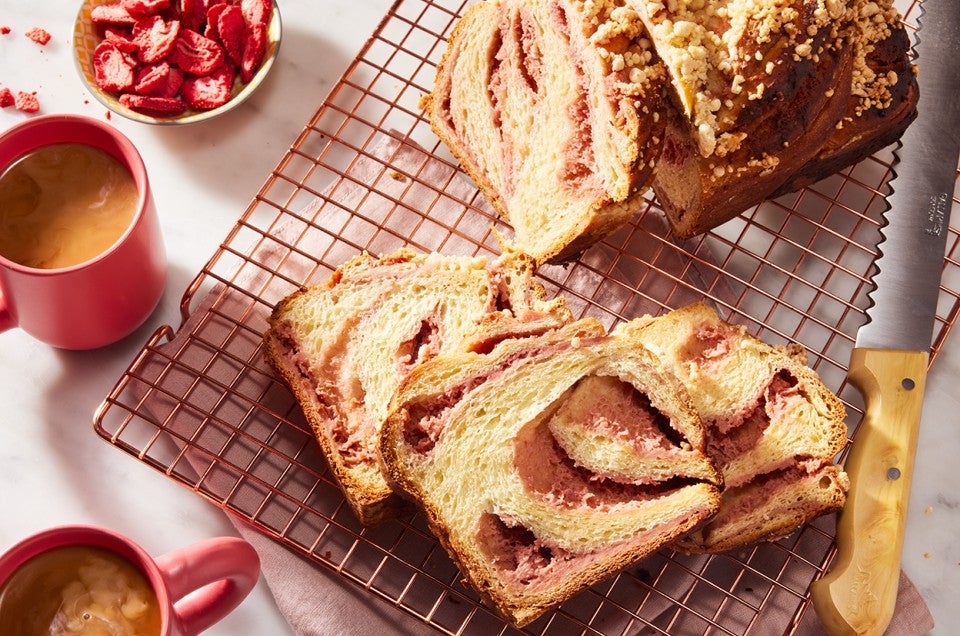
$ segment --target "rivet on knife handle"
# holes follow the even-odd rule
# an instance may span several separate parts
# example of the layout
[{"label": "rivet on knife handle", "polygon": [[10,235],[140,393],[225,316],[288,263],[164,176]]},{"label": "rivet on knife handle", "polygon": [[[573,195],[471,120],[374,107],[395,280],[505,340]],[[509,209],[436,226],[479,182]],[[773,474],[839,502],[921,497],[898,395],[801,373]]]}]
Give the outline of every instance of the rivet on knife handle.
[{"label": "rivet on knife handle", "polygon": [[864,418],[857,431],[844,467],[851,481],[849,497],[838,519],[837,534],[838,551],[830,573],[812,585],[811,594],[816,612],[831,635],[848,634],[881,635],[886,630],[895,609],[908,499],[929,354],[922,352],[855,348],[852,353],[848,378],[863,394],[866,406]]}]

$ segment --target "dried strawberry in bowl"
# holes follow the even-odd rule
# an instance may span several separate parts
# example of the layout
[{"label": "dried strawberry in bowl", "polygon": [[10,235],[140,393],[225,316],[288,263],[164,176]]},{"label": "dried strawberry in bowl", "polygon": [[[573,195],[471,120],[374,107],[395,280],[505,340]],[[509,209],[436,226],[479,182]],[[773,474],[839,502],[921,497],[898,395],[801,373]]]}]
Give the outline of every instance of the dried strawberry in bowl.
[{"label": "dried strawberry in bowl", "polygon": [[189,123],[209,118],[228,110],[245,99],[263,80],[276,57],[281,35],[281,22],[278,8],[273,0],[84,0],[75,23],[73,43],[76,63],[82,78],[95,97],[112,111],[133,120],[161,124]]}]

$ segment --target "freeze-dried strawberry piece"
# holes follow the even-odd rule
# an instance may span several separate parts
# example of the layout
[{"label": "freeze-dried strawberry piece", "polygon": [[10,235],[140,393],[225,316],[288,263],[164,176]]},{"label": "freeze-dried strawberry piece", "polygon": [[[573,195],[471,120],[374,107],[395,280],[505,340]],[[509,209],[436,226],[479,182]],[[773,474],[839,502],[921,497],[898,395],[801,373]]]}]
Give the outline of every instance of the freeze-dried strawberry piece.
[{"label": "freeze-dried strawberry piece", "polygon": [[262,63],[266,52],[267,38],[267,31],[272,11],[272,0],[240,0],[240,6],[245,23],[244,38],[240,63],[240,72],[242,81],[246,83],[251,80]]},{"label": "freeze-dried strawberry piece", "polygon": [[111,92],[121,92],[127,90],[133,85],[135,60],[118,48],[116,44],[108,40],[102,40],[93,53],[95,80],[100,89]]},{"label": "freeze-dried strawberry piece", "polygon": [[19,91],[15,97],[15,105],[16,109],[22,112],[33,113],[38,112],[40,108],[36,93],[30,93],[23,91]]},{"label": "freeze-dried strawberry piece", "polygon": [[271,0],[241,0],[240,6],[247,26],[260,25],[266,27],[269,22],[272,11],[272,4]]},{"label": "freeze-dried strawberry piece", "polygon": [[135,82],[132,91],[137,94],[164,97],[176,97],[179,93],[184,80],[184,75],[181,70],[165,62],[138,67],[135,74]]},{"label": "freeze-dried strawberry piece", "polygon": [[199,76],[206,76],[223,64],[226,56],[222,47],[216,42],[201,35],[195,31],[188,29],[182,28],[170,55],[169,61],[188,73]]},{"label": "freeze-dried strawberry piece", "polygon": [[91,19],[94,24],[106,24],[126,26],[132,26],[136,21],[135,17],[130,14],[121,4],[103,4],[93,8],[91,12]]},{"label": "freeze-dried strawberry piece", "polygon": [[132,33],[129,29],[113,26],[104,28],[104,39],[112,42],[122,51],[126,53],[135,53],[138,49],[138,45],[134,42]]},{"label": "freeze-dried strawberry piece", "polygon": [[25,33],[25,36],[35,42],[41,45],[45,45],[50,41],[51,37],[50,33],[43,29],[38,27],[34,27]]},{"label": "freeze-dried strawberry piece", "polygon": [[235,76],[232,66],[224,65],[209,75],[202,77],[192,77],[185,80],[182,89],[182,95],[187,104],[192,108],[205,110],[221,106],[229,101]]},{"label": "freeze-dried strawberry piece", "polygon": [[[241,9],[233,5],[216,5],[223,8],[219,13],[216,19],[219,39],[231,61],[235,65],[240,66],[243,59],[244,33],[245,23]],[[213,20],[209,18],[208,24]]]},{"label": "freeze-dried strawberry piece", "polygon": [[182,113],[186,108],[186,103],[182,100],[177,98],[139,95],[130,93],[126,93],[121,96],[119,100],[122,105],[131,109],[146,114],[163,116],[176,115]]},{"label": "freeze-dried strawberry piece", "polygon": [[133,27],[133,41],[138,47],[138,58],[145,63],[152,63],[166,58],[174,48],[180,31],[180,22],[176,20],[165,21],[161,16],[154,15],[138,20]]},{"label": "freeze-dried strawberry piece", "polygon": [[15,104],[15,99],[12,93],[9,88],[5,87],[0,87],[0,108],[6,108],[10,106]]},{"label": "freeze-dried strawberry piece", "polygon": [[180,5],[180,18],[184,28],[199,32],[201,30],[206,19],[206,9],[203,0],[181,0]]},{"label": "freeze-dried strawberry piece", "polygon": [[135,70],[135,74],[133,88],[133,92],[142,95],[148,95],[161,96],[166,89],[169,79],[171,68],[167,62],[160,62],[158,63],[138,66]]},{"label": "freeze-dried strawberry piece", "polygon": [[158,94],[159,96],[168,97],[174,97],[179,94],[184,80],[184,75],[183,71],[176,67],[170,65],[170,72],[167,78],[166,84]]},{"label": "freeze-dried strawberry piece", "polygon": [[133,92],[140,95],[157,95],[160,89],[166,85],[167,78],[169,74],[169,64],[163,63],[158,64],[142,65],[137,67],[135,71],[133,87]]},{"label": "freeze-dried strawberry piece", "polygon": [[208,38],[213,40],[220,41],[220,37],[218,25],[218,20],[219,16],[228,5],[224,2],[210,3],[207,9],[206,18],[206,26],[203,35]]},{"label": "freeze-dried strawberry piece", "polygon": [[120,4],[131,14],[140,17],[151,15],[156,15],[170,7],[170,0],[121,0]]},{"label": "freeze-dried strawberry piece", "polygon": [[249,24],[245,30],[240,72],[242,81],[246,83],[250,82],[262,63],[266,52],[266,42],[267,30],[265,25],[257,24]]},{"label": "freeze-dried strawberry piece", "polygon": [[203,11],[205,16],[208,21],[209,19],[209,12],[213,7],[221,5],[226,5],[239,4],[237,0],[202,0]]}]

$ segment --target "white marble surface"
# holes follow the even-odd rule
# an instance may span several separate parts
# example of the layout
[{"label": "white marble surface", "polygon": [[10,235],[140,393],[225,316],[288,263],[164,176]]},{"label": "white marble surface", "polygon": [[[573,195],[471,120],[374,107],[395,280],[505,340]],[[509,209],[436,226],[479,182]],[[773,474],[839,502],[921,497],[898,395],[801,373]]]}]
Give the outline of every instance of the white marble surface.
[{"label": "white marble surface", "polygon": [[[278,62],[264,85],[248,101],[220,119],[184,127],[155,127],[112,117],[112,123],[132,139],[145,159],[161,216],[171,266],[167,290],[157,311],[139,331],[116,345],[85,353],[53,350],[15,329],[0,336],[0,551],[41,528],[68,523],[95,523],[125,532],[156,554],[208,537],[235,533],[222,512],[187,490],[101,441],[92,431],[92,413],[150,333],[161,324],[178,324],[181,292],[213,252],[379,20],[389,3],[385,0],[345,1],[283,0],[284,39]],[[955,382],[960,373],[960,336],[953,333],[929,378],[902,565],[928,601],[938,625],[935,634],[952,634],[960,623],[960,542],[956,538],[960,523],[960,401]],[[3,0],[0,23],[13,30],[0,38],[0,84],[16,90],[37,91],[43,113],[72,112],[103,118],[105,109],[89,96],[76,74],[70,52],[72,22],[79,3],[70,1],[18,2]],[[240,635],[290,633],[262,581],[238,610],[207,633]],[[22,36],[32,26],[45,27],[54,38],[42,48]],[[0,129],[5,129],[28,116],[9,108],[0,111]]]}]

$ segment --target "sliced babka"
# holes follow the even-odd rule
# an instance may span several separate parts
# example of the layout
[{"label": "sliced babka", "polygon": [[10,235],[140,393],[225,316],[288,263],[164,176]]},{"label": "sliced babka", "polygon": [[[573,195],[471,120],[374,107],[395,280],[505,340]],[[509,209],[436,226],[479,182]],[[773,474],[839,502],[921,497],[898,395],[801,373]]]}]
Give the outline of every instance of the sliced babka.
[{"label": "sliced babka", "polygon": [[298,400],[351,507],[365,525],[374,525],[397,513],[397,503],[381,472],[377,455],[379,429],[396,388],[413,367],[445,351],[471,346],[482,332],[485,340],[538,333],[570,321],[570,315],[562,299],[547,301],[542,286],[534,280],[531,259],[511,252],[490,263],[483,257],[459,257],[417,253],[406,249],[377,258],[364,253],[350,260],[334,272],[325,284],[303,289],[282,300],[273,311],[264,340],[265,356]]},{"label": "sliced babka", "polygon": [[720,476],[705,453],[701,425],[685,389],[632,334],[607,335],[601,325],[588,318],[536,337],[502,341],[488,352],[442,355],[416,368],[403,382],[381,435],[381,456],[390,482],[416,502],[468,582],[515,625],[524,625],[580,591],[695,529],[718,509]]},{"label": "sliced babka", "polygon": [[724,486],[721,509],[715,517],[676,544],[680,549],[695,552],[718,552],[765,539],[780,539],[802,524],[843,507],[848,479],[833,460],[847,442],[844,405],[806,364],[804,351],[799,346],[777,347],[765,343],[747,333],[744,327],[722,321],[706,304],[698,303],[655,318],[638,319],[621,327],[656,354],[688,389],[705,428],[706,450],[723,474]]},{"label": "sliced babka", "polygon": [[455,27],[437,72],[434,89],[424,102],[433,128],[513,230],[512,244],[539,262],[568,259],[631,219],[650,180],[662,138],[661,108],[665,78],[664,67],[656,59],[636,13],[621,0],[490,0],[470,6]]}]

